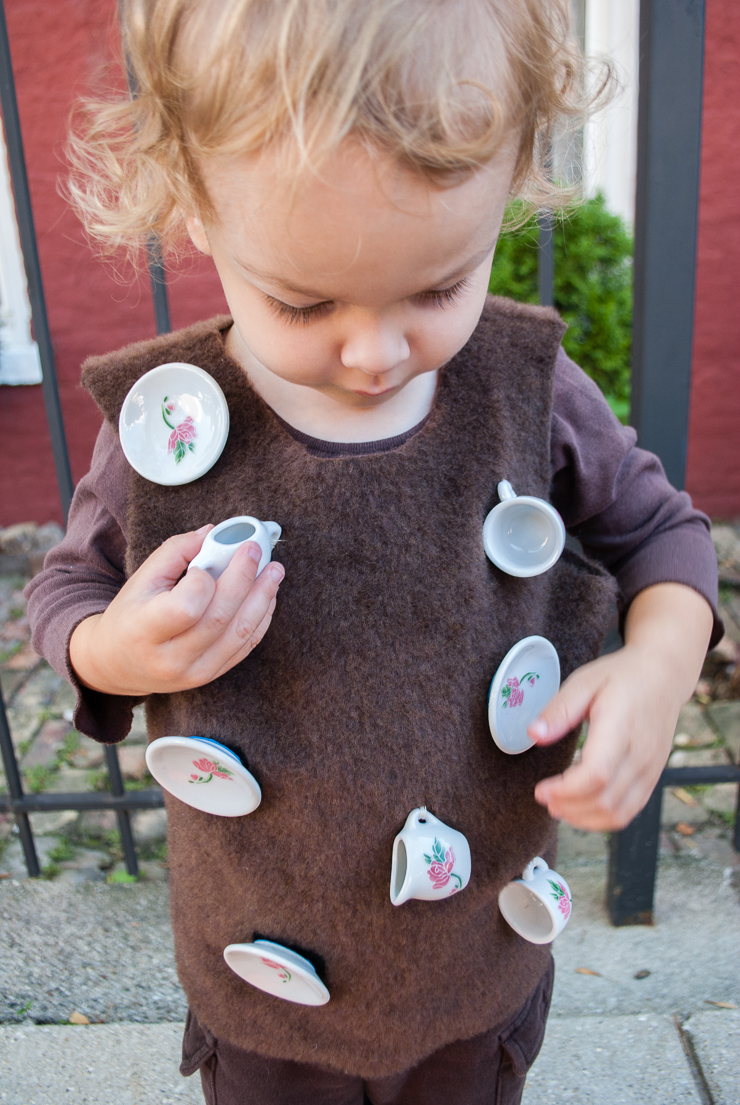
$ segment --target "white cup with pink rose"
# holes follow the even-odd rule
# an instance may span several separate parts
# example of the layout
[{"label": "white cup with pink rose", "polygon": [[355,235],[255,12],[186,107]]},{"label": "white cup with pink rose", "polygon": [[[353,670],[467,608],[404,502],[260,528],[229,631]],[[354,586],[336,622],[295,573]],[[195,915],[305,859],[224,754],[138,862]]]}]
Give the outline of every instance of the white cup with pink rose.
[{"label": "white cup with pink rose", "polygon": [[572,907],[572,898],[567,882],[540,857],[535,857],[526,867],[521,878],[511,882],[500,891],[499,898],[499,908],[507,923],[523,938],[535,944],[551,943],[563,930],[571,915]]},{"label": "white cup with pink rose", "polygon": [[450,897],[467,886],[471,873],[471,856],[468,841],[462,833],[447,826],[422,806],[411,811],[402,830],[395,838],[392,855],[390,896],[393,906],[399,906],[412,898],[428,901],[439,901]]}]

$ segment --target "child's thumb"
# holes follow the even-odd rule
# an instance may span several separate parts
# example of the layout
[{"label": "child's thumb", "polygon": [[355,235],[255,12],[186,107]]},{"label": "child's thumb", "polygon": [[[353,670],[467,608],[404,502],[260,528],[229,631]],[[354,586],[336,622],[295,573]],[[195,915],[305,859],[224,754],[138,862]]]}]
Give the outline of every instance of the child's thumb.
[{"label": "child's thumb", "polygon": [[187,569],[189,564],[199,551],[209,530],[213,528],[210,523],[195,531],[174,535],[163,542],[161,546],[151,554],[137,572],[141,581],[146,583],[148,588],[157,592],[163,589],[171,589]]},{"label": "child's thumb", "polygon": [[592,668],[582,668],[573,673],[565,682],[557,693],[540,714],[527,728],[528,735],[538,744],[544,745],[556,742],[577,727],[587,714],[600,680],[600,674]]}]

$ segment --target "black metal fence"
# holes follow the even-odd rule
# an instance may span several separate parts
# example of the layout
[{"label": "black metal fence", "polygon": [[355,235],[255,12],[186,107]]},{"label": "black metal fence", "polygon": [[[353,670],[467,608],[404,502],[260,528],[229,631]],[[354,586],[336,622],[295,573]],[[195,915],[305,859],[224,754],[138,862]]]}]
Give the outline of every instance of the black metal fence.
[{"label": "black metal fence", "polygon": [[[689,410],[700,154],[705,0],[640,0],[640,71],[635,248],[635,284],[631,421],[639,433],[641,445],[659,455],[674,486],[683,487]],[[0,0],[0,96],[18,224],[43,375],[43,393],[62,507],[66,520],[73,489],[44,297],[15,91],[4,6]],[[659,839],[663,787],[740,782],[740,767],[666,768],[645,810],[623,831],[611,834],[607,900],[613,924],[651,924]],[[58,810],[116,810],[127,871],[136,876],[138,868],[129,812],[164,805],[159,788],[125,792],[115,747],[105,747],[110,794],[25,794],[0,692],[0,747],[9,793],[0,797],[0,811],[15,814],[29,876],[41,874],[28,814]],[[157,334],[170,329],[166,284],[157,243],[152,241],[148,254]],[[553,303],[552,227],[546,217],[541,222],[539,297],[543,303]],[[740,852],[740,789],[733,836],[735,848]]]}]

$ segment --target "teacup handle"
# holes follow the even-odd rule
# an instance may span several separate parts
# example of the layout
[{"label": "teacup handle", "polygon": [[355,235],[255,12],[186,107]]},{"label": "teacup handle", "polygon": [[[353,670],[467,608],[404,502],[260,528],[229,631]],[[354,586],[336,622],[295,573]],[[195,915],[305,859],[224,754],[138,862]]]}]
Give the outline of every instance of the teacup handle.
[{"label": "teacup handle", "polygon": [[501,502],[513,499],[517,497],[512,486],[508,480],[503,480],[498,483],[497,488],[498,496]]},{"label": "teacup handle", "polygon": [[539,870],[548,870],[548,864],[540,857],[535,857],[526,867],[523,872],[522,877],[523,881],[532,881]]}]

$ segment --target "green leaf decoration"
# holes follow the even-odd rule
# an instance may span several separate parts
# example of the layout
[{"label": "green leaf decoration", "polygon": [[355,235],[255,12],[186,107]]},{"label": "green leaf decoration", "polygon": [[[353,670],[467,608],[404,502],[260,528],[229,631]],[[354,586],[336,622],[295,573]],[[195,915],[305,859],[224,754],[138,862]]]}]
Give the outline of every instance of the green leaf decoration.
[{"label": "green leaf decoration", "polygon": [[444,847],[436,837],[435,839],[433,849],[433,851],[435,858],[438,862],[444,863],[445,854]]},{"label": "green leaf decoration", "polygon": [[503,698],[507,699],[510,695],[511,691],[511,687],[507,684],[502,689],[501,693]]},{"label": "green leaf decoration", "polygon": [[424,854],[424,858],[427,864],[429,865],[432,863],[432,859],[430,855]]},{"label": "green leaf decoration", "polygon": [[552,880],[548,879],[550,885],[555,893],[555,897],[560,898],[564,897],[565,893],[561,886]]},{"label": "green leaf decoration", "polygon": [[195,450],[195,444],[191,441],[188,446],[189,450],[192,452],[196,451]]},{"label": "green leaf decoration", "polygon": [[184,457],[186,452],[185,444],[180,440],[178,440],[174,452],[175,461],[178,465]]}]

